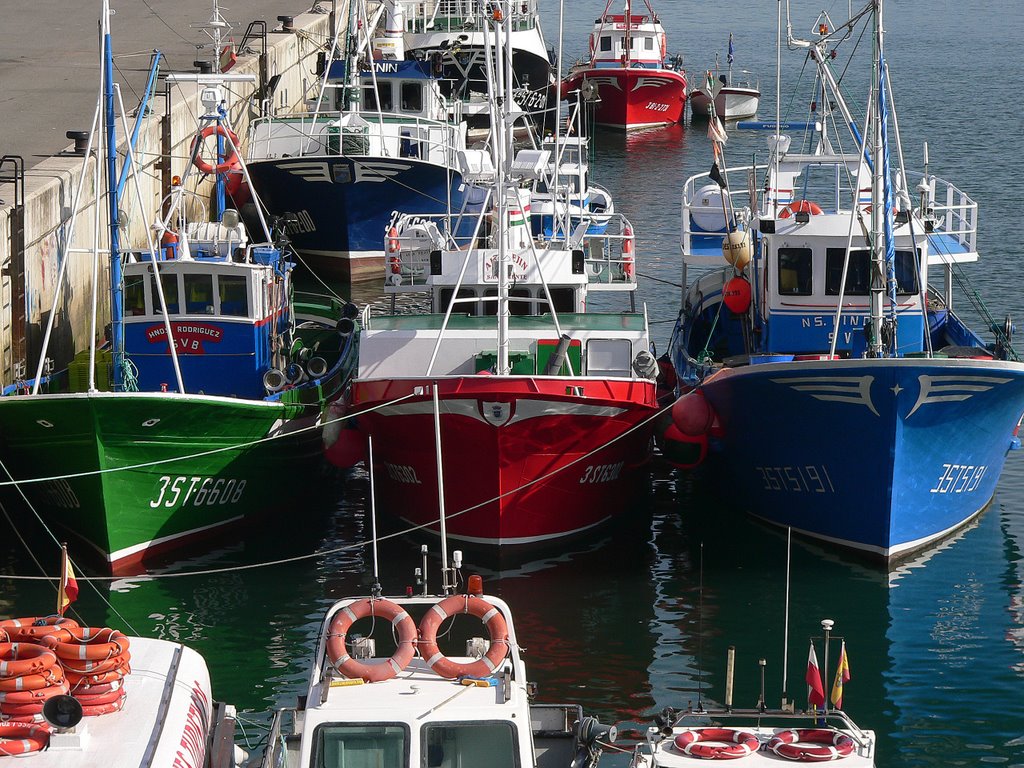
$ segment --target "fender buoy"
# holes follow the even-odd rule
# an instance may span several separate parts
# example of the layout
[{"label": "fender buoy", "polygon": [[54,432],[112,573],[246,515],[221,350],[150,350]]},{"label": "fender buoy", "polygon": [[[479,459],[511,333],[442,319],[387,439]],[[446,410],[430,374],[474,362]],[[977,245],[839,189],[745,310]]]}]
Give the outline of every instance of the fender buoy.
[{"label": "fender buoy", "polygon": [[[193,139],[190,150],[190,155],[196,168],[205,174],[224,173],[241,165],[237,156],[238,138],[230,129],[223,125],[211,124],[202,129]],[[200,143],[208,137],[215,134],[228,139],[227,155],[215,166],[204,159],[197,150]]]},{"label": "fender buoy", "polygon": [[[366,682],[379,682],[393,678],[406,667],[415,655],[416,625],[404,608],[389,600],[367,598],[344,607],[337,613],[330,624],[326,651],[331,662],[342,674],[351,679],[360,678]],[[370,617],[386,618],[398,632],[399,640],[395,654],[384,664],[367,664],[353,659],[348,653],[346,646],[346,636],[353,623],[359,619]]]},{"label": "fender buoy", "polygon": [[[509,646],[507,624],[499,609],[481,598],[468,595],[453,595],[430,607],[420,623],[419,630],[420,634],[419,645],[420,654],[434,672],[447,679],[454,679],[460,676],[487,677],[495,671],[508,654]],[[442,622],[458,613],[466,613],[478,618],[488,627],[490,646],[484,658],[466,663],[455,663],[439,652],[437,641],[437,631]]]},{"label": "fender buoy", "polygon": [[756,736],[752,733],[729,728],[698,728],[685,731],[675,738],[674,747],[686,754],[705,759],[733,759],[743,757],[759,749],[759,742]]},{"label": "fender buoy", "polygon": [[0,677],[15,677],[42,673],[54,666],[57,662],[57,658],[53,652],[40,645],[25,642],[19,643],[0,643]]},{"label": "fender buoy", "polygon": [[49,730],[44,726],[31,724],[9,723],[0,723],[0,756],[7,756],[32,753],[43,749],[47,746],[49,739]]},{"label": "fender buoy", "polygon": [[62,641],[55,637],[42,638],[42,643],[51,649],[62,660],[106,661],[126,654],[129,648],[128,638],[121,632],[108,628],[75,627],[66,629],[71,641]]},{"label": "fender buoy", "polygon": [[792,202],[783,208],[779,215],[779,219],[789,218],[792,214],[800,212],[806,212],[812,215],[817,215],[822,213],[822,209],[816,203],[806,200],[797,200]]},{"label": "fender buoy", "polygon": [[768,743],[767,748],[779,756],[790,760],[812,762],[835,760],[850,755],[854,750],[854,741],[848,736],[838,731],[826,729],[791,729],[778,732]]},{"label": "fender buoy", "polygon": [[627,224],[623,230],[622,260],[623,266],[623,272],[626,277],[631,278],[635,275],[634,248],[634,234],[631,226]]}]

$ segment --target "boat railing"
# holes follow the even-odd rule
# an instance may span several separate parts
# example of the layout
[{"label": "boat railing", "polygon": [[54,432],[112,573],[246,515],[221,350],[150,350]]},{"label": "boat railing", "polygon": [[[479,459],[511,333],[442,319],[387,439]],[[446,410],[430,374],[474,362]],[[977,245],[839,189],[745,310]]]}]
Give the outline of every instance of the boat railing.
[{"label": "boat railing", "polygon": [[462,145],[461,126],[442,121],[399,113],[360,113],[363,122],[349,125],[341,124],[341,113],[334,112],[312,117],[267,117],[254,120],[250,128],[248,154],[248,161],[290,156],[328,155],[427,158],[442,158],[451,167],[456,163],[456,149]]},{"label": "boat railing", "polygon": [[[976,254],[978,204],[964,192],[951,183],[931,175],[921,185],[927,188],[926,210],[922,211],[927,226],[931,225],[932,231],[951,238],[955,244],[970,254]],[[940,261],[946,255],[954,254],[937,254]]]},{"label": "boat railing", "polygon": [[301,728],[298,724],[299,712],[293,708],[283,708],[275,711],[267,737],[265,750],[260,762],[251,764],[256,768],[292,768],[299,765],[301,745]]},{"label": "boat railing", "polygon": [[[685,183],[682,197],[681,214],[681,245],[683,256],[689,262],[718,264],[721,260],[721,239],[726,232],[730,217],[749,209],[750,200],[746,182],[751,166],[724,170],[725,178],[733,178],[729,188],[723,188],[711,178],[708,172],[691,176]],[[752,168],[759,173],[764,171],[765,165]]]},{"label": "boat railing", "polygon": [[632,225],[622,213],[609,214],[586,214],[578,221],[568,243],[575,249],[582,249],[589,290],[635,290],[637,283],[636,241]]},{"label": "boat railing", "polygon": [[861,729],[845,711],[837,709],[831,709],[827,711],[805,712],[786,710],[756,708],[752,709],[690,709],[676,713],[672,726],[685,728],[703,722],[712,721],[717,724],[732,723],[762,723],[768,721],[774,725],[778,723],[807,723],[804,727],[828,725],[842,731],[855,741],[861,749],[872,747],[873,741],[871,732]]},{"label": "boat railing", "polygon": [[[481,15],[478,0],[428,0],[405,5],[405,32],[416,34],[451,32],[464,33],[471,31],[479,32],[486,30],[486,19]],[[518,0],[508,4],[512,14],[510,22],[512,32],[532,29],[536,26],[538,17],[538,0]]]}]

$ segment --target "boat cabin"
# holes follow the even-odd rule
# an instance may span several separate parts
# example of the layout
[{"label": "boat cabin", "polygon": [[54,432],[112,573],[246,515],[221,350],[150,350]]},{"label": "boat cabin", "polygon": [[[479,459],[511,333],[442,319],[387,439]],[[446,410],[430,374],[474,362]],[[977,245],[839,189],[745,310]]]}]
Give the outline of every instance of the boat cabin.
[{"label": "boat cabin", "polygon": [[189,234],[166,241],[155,264],[146,253],[134,253],[124,267],[124,340],[126,357],[132,362],[136,381],[125,384],[141,391],[176,391],[177,380],[167,335],[169,326],[183,382],[187,392],[258,399],[266,395],[261,376],[272,367],[276,341],[289,325],[288,299],[291,263],[283,261],[278,250],[270,246],[248,246],[241,223],[235,227],[212,223],[191,226]]},{"label": "boat cabin", "polygon": [[628,25],[625,14],[606,14],[596,20],[589,42],[592,66],[596,68],[630,66],[652,68],[660,68],[665,60],[667,43],[664,29],[656,15],[630,14]]},{"label": "boat cabin", "polygon": [[[486,622],[501,620],[508,630],[509,653],[489,674],[445,677],[417,655],[407,660],[394,642],[392,621],[371,620],[359,607],[365,600],[344,599],[329,611],[319,639],[308,690],[297,707],[277,711],[261,768],[300,768],[386,766],[406,766],[410,768],[460,768],[485,765],[495,768],[554,768],[571,765],[592,768],[597,754],[574,735],[574,724],[585,720],[578,704],[533,704],[508,605],[495,597],[471,598],[492,607]],[[484,653],[493,654],[487,638],[467,636],[462,618],[475,623],[474,616],[461,616],[444,633],[444,645],[439,645],[440,664],[469,669]],[[344,609],[363,620],[341,619],[353,626],[369,625],[368,635],[356,639],[349,635],[351,654],[337,666],[330,658],[331,629]],[[400,606],[401,613],[395,624],[425,625],[430,607],[442,605],[440,598],[416,597],[377,601]],[[341,669],[360,668],[373,682],[346,675]],[[400,666],[398,674],[378,671]]]},{"label": "boat cabin", "polygon": [[302,155],[384,156],[425,160],[454,167],[456,149],[465,145],[466,128],[459,120],[457,105],[451,106],[442,94],[439,82],[432,72],[430,62],[383,60],[372,62],[372,69],[361,73],[358,82],[358,105],[346,111],[345,62],[334,62],[330,68],[322,102],[310,104],[308,116],[283,118],[269,117],[253,121],[250,131],[249,161]]}]

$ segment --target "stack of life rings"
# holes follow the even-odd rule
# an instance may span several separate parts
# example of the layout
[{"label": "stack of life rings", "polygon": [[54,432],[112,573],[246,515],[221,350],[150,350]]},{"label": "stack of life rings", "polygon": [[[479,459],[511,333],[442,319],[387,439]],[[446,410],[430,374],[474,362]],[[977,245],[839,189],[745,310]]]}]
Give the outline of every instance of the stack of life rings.
[{"label": "stack of life rings", "polygon": [[777,732],[767,744],[767,749],[779,756],[791,760],[805,762],[814,762],[829,761],[849,756],[854,750],[854,743],[851,737],[838,731],[822,728],[816,729],[790,729]]},{"label": "stack of life rings", "polygon": [[[379,682],[393,678],[411,662],[417,651],[435,673],[444,678],[483,677],[491,674],[499,668],[509,651],[508,626],[500,610],[480,597],[469,595],[452,595],[431,606],[418,625],[400,605],[384,598],[368,598],[354,602],[338,611],[331,622],[326,647],[328,657],[334,667],[348,679],[361,679],[365,682]],[[490,645],[483,657],[469,662],[456,662],[443,655],[438,648],[437,630],[445,620],[459,613],[469,614],[481,620],[488,629]],[[379,618],[389,622],[397,634],[397,650],[385,663],[366,663],[351,657],[346,648],[347,633],[355,621],[367,617]]]},{"label": "stack of life rings", "polygon": [[733,759],[740,758],[757,751],[760,745],[757,736],[750,732],[729,728],[706,727],[686,730],[675,737],[673,743],[676,749],[688,755],[704,759]]},{"label": "stack of life rings", "polygon": [[[11,619],[0,623],[0,723],[44,724],[42,712],[45,701],[54,696],[71,694],[82,705],[84,716],[97,716],[119,711],[125,702],[124,678],[130,671],[129,639],[113,629],[81,627],[74,619],[59,617]],[[12,747],[3,740],[15,737],[9,728],[0,732],[0,754]]]}]

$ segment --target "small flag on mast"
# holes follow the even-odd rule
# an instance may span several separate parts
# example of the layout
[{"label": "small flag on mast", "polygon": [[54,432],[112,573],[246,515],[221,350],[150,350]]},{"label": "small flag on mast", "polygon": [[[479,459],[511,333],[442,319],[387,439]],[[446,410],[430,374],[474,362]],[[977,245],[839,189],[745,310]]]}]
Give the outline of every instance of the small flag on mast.
[{"label": "small flag on mast", "polygon": [[734,57],[733,36],[731,32],[729,36],[728,47],[727,62],[731,65],[734,61]]},{"label": "small flag on mast", "polygon": [[725,144],[727,141],[727,134],[720,118],[716,115],[712,114],[709,120],[708,132],[707,134],[709,139],[720,144]]},{"label": "small flag on mast", "polygon": [[808,686],[808,704],[813,707],[824,706],[825,700],[823,685],[819,669],[813,642],[811,642],[810,646],[807,670],[805,675],[805,679]]},{"label": "small flag on mast", "polygon": [[62,545],[61,572],[57,611],[58,615],[63,616],[65,611],[71,603],[77,599],[79,590],[77,582],[68,554],[66,545]]},{"label": "small flag on mast", "polygon": [[831,701],[835,708],[842,709],[844,688],[844,684],[850,680],[851,676],[845,644],[845,640],[842,642],[839,660],[830,697]]}]

